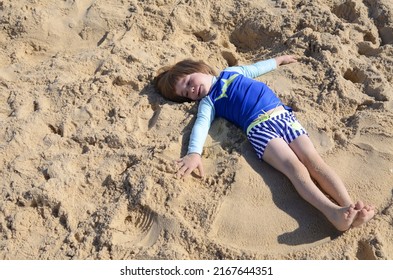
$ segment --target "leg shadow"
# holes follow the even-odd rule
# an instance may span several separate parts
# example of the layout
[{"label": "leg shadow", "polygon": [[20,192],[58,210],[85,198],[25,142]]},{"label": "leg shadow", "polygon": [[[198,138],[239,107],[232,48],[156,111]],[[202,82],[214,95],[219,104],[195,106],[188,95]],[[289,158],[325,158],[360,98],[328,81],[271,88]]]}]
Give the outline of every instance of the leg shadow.
[{"label": "leg shadow", "polygon": [[324,215],[311,205],[301,198],[288,178],[284,175],[266,163],[259,160],[256,155],[251,145],[246,141],[242,146],[242,154],[250,166],[264,179],[272,194],[273,200],[276,206],[296,220],[299,225],[297,229],[291,232],[286,232],[278,236],[278,244],[297,245],[308,244],[320,241],[326,238],[334,239],[340,235],[340,232],[336,230],[334,226],[326,219]]}]

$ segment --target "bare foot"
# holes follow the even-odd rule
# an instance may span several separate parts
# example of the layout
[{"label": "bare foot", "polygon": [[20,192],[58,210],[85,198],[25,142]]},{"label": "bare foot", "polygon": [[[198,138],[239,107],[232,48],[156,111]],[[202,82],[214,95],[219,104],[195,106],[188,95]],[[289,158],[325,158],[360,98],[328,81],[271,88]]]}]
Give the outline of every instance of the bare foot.
[{"label": "bare foot", "polygon": [[370,220],[371,219],[372,219],[375,214],[375,210],[373,206],[367,205],[363,205],[365,204],[361,201],[360,201],[356,203],[355,208],[358,212],[358,213],[351,226],[354,227],[358,227],[364,224]]},{"label": "bare foot", "polygon": [[353,223],[358,214],[360,210],[356,209],[354,205],[351,205],[347,207],[343,207],[339,209],[338,209],[330,220],[335,227],[339,230],[341,231],[345,231],[349,229]]}]

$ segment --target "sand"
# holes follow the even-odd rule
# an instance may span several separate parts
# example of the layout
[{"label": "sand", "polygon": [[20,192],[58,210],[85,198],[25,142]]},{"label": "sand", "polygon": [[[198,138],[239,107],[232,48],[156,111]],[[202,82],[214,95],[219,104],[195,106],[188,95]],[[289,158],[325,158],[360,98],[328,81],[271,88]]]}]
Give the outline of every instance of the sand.
[{"label": "sand", "polygon": [[[389,0],[319,0],[235,1],[145,0],[74,1],[0,0],[0,166],[1,188],[0,211],[0,259],[295,259],[393,259],[393,3]],[[340,233],[315,209],[299,197],[289,181],[266,164],[258,161],[249,143],[240,129],[222,119],[215,119],[206,142],[203,157],[206,176],[201,179],[196,175],[183,179],[175,178],[177,168],[173,161],[184,155],[197,110],[197,103],[176,104],[165,100],[156,93],[151,82],[158,68],[188,57],[202,59],[219,70],[228,66],[251,63],[283,54],[295,54],[299,61],[257,78],[272,87],[283,101],[292,107],[324,159],[342,178],[354,200],[363,200],[376,206],[378,213],[367,225]]]}]

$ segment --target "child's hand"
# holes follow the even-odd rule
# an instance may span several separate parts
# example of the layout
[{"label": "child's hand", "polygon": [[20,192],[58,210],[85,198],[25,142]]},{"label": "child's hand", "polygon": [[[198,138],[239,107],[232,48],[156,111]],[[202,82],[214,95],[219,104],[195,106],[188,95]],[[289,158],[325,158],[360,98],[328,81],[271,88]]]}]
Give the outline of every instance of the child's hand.
[{"label": "child's hand", "polygon": [[204,172],[202,162],[201,156],[199,154],[195,153],[191,153],[180,159],[176,161],[179,164],[180,168],[176,175],[179,177],[184,177],[190,174],[191,174],[191,172],[197,168],[198,168],[200,176],[202,177],[204,176]]},{"label": "child's hand", "polygon": [[293,55],[282,55],[284,56],[279,56],[275,58],[276,60],[277,66],[293,63],[298,61],[297,60],[295,56]]}]

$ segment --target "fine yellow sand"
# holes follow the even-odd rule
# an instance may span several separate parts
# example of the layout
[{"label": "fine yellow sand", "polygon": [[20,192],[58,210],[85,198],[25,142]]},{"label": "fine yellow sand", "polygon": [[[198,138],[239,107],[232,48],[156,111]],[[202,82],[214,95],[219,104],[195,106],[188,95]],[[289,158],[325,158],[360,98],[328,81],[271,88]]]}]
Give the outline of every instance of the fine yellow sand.
[{"label": "fine yellow sand", "polygon": [[[393,259],[393,2],[389,0],[253,0],[200,0],[42,0],[0,0],[0,173],[1,180],[0,219],[0,259]],[[258,160],[240,129],[222,119],[214,121],[205,146],[203,159],[206,175],[203,179],[193,176],[177,180],[174,161],[184,155],[198,104],[177,104],[166,101],[154,91],[151,82],[158,68],[187,57],[203,59],[218,70],[234,65],[251,63],[283,54],[293,54],[299,57],[298,63],[284,66],[259,78],[273,88],[286,104],[292,107],[320,153],[342,178],[354,200],[362,200],[375,205],[378,212],[374,219],[364,226],[340,233],[316,210],[299,197],[290,183],[284,176]]]}]

